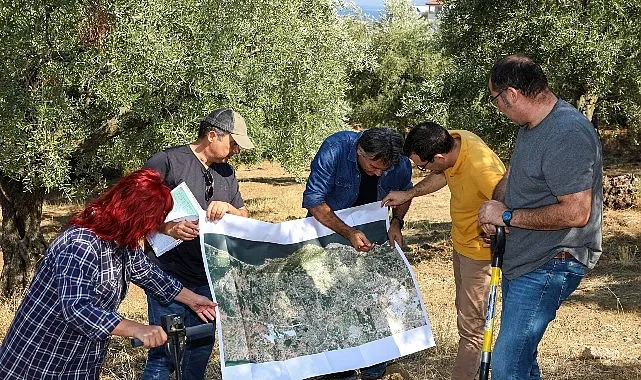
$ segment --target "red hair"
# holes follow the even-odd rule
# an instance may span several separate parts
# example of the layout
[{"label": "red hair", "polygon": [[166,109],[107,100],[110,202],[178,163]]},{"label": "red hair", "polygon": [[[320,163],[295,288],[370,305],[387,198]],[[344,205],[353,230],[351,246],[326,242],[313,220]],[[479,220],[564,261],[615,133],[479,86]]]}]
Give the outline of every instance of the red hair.
[{"label": "red hair", "polygon": [[173,206],[170,190],[163,184],[161,175],[153,169],[140,169],[120,179],[118,183],[109,188],[102,196],[90,202],[84,210],[74,214],[69,224],[90,229],[102,239],[113,241],[120,247],[136,248],[141,240],[164,223],[166,216]]}]

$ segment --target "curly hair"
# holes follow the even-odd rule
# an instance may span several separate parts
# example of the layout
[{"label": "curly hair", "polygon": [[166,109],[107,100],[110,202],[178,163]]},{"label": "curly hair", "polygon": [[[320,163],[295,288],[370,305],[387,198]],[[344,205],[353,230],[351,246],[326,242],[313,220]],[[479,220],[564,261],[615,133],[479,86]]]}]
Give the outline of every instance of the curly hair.
[{"label": "curly hair", "polygon": [[358,139],[358,145],[367,156],[367,158],[374,160],[380,160],[386,164],[398,165],[402,154],[403,138],[399,132],[394,129],[387,127],[376,127],[364,131]]}]

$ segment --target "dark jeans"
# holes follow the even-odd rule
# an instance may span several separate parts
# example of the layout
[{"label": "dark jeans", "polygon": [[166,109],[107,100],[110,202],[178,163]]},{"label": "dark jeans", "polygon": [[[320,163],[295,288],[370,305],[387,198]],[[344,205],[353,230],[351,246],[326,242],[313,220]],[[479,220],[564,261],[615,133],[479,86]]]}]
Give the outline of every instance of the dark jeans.
[{"label": "dark jeans", "polygon": [[[361,375],[361,380],[374,380],[381,379],[385,372],[387,366],[386,362],[360,369]],[[356,379],[356,372],[352,370],[353,371],[348,371],[321,376],[314,379],[318,380],[329,380],[352,379]]]},{"label": "dark jeans", "polygon": [[[210,338],[201,339],[187,343],[184,350],[184,354],[182,362],[182,378],[185,380],[200,380],[204,379],[205,370],[213,349],[213,336]],[[161,316],[169,314],[178,314],[182,316],[184,320],[185,327],[195,326],[203,323],[197,315],[188,307],[182,303],[174,302],[167,305],[163,305],[147,293],[148,311],[149,323],[152,325],[161,325]],[[167,380],[169,376],[175,369],[171,362],[166,346],[161,346],[149,350],[148,357],[144,372],[142,376],[142,380]],[[206,286],[188,288],[196,293],[207,297],[211,299],[211,293],[208,285]]]}]

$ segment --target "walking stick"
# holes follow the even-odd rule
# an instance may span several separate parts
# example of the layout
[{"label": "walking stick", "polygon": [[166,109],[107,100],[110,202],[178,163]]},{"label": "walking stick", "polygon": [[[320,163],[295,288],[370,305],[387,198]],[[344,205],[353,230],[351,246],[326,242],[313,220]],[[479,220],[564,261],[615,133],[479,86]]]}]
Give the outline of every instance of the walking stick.
[{"label": "walking stick", "polygon": [[479,380],[489,380],[489,375],[492,349],[494,326],[494,319],[495,305],[497,290],[501,274],[501,269],[505,247],[505,231],[503,226],[497,226],[496,231],[496,235],[491,236],[491,247],[492,255],[490,289],[488,304],[487,308],[481,359],[479,374]]}]

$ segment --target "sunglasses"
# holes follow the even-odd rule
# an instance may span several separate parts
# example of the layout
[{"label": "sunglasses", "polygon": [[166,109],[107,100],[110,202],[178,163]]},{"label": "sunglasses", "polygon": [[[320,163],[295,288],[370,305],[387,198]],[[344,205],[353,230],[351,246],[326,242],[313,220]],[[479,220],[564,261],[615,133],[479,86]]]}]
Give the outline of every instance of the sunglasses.
[{"label": "sunglasses", "polygon": [[213,186],[214,180],[212,175],[210,169],[207,169],[204,174],[205,184],[205,201],[208,202],[213,196],[214,190]]}]

